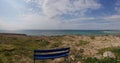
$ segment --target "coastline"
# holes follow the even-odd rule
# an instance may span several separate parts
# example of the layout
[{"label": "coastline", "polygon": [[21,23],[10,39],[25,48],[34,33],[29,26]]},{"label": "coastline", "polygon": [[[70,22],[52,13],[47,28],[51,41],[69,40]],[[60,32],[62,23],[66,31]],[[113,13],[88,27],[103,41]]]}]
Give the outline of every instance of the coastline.
[{"label": "coastline", "polygon": [[25,34],[31,36],[57,36],[70,35],[91,35],[89,36],[94,35],[120,35],[120,31],[118,30],[11,30],[13,31],[7,30],[2,30],[4,31],[0,31],[0,33],[11,33],[15,34],[13,33],[17,34],[15,33],[20,34]]},{"label": "coastline", "polygon": [[120,34],[69,34],[57,35],[31,35],[23,33],[1,33],[0,31],[0,35],[9,35],[13,36],[11,35],[24,36],[39,36],[37,37],[44,36],[50,36],[48,37],[57,36],[110,36],[108,35],[115,36],[120,36]]},{"label": "coastline", "polygon": [[14,33],[0,33],[0,35],[13,35],[24,36],[28,36],[26,34],[22,34]]}]

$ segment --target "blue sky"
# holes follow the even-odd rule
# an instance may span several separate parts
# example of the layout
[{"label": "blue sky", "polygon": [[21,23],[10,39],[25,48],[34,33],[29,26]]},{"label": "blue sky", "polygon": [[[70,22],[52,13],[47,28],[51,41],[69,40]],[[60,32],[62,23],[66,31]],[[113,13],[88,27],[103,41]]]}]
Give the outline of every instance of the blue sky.
[{"label": "blue sky", "polygon": [[96,30],[111,29],[120,30],[120,10],[120,0],[0,0],[0,29],[7,30],[15,30],[32,29],[82,29]]}]

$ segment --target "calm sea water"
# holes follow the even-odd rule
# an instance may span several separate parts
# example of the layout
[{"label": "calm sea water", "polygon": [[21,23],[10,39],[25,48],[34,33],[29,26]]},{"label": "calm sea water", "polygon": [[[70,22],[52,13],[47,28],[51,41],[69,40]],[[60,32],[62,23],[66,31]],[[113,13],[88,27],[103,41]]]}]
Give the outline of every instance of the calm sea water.
[{"label": "calm sea water", "polygon": [[120,35],[120,31],[116,30],[24,30],[14,31],[10,31],[0,30],[0,33],[12,33],[25,34],[35,36],[43,36],[41,35],[47,36],[51,36],[64,35],[102,35],[111,34],[116,35]]}]

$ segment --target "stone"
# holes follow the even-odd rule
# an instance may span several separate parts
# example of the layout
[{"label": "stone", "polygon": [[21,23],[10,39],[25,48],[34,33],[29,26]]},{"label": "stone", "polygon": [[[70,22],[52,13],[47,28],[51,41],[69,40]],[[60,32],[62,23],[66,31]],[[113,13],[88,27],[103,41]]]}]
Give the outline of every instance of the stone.
[{"label": "stone", "polygon": [[52,63],[63,63],[65,59],[63,58],[58,58],[54,59],[54,62]]},{"label": "stone", "polygon": [[81,63],[81,61],[76,62],[79,63]]},{"label": "stone", "polygon": [[72,61],[75,61],[75,57],[76,56],[72,55],[71,54],[70,59],[72,59]]},{"label": "stone", "polygon": [[107,51],[103,53],[103,57],[105,57],[116,58],[115,55],[115,54],[110,51]]}]

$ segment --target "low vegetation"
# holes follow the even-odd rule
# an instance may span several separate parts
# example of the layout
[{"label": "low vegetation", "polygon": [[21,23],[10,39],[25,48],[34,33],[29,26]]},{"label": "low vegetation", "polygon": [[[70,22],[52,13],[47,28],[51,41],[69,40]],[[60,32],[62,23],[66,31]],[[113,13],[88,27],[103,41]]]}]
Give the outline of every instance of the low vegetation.
[{"label": "low vegetation", "polygon": [[89,42],[84,40],[79,40],[78,44],[75,45],[80,46],[84,45],[89,44]]},{"label": "low vegetation", "polygon": [[87,63],[117,63],[117,62],[116,58],[112,58],[106,57],[102,59],[100,59],[88,57],[89,58],[84,59],[84,62]]},{"label": "low vegetation", "polygon": [[51,43],[51,48],[59,47],[59,46],[63,44],[60,42],[56,42],[52,44]]},{"label": "low vegetation", "polygon": [[[88,50],[89,53],[89,51],[90,47],[95,45],[86,45],[88,44],[92,43],[90,42],[93,41],[95,41],[96,37],[95,36],[91,36],[91,38],[87,39],[85,39],[87,37],[78,38],[77,36],[58,36],[54,37],[54,36],[49,37],[41,36],[42,37],[28,36],[10,35],[0,35],[0,63],[33,63],[33,53],[34,55],[33,51],[36,49],[45,49],[61,47],[69,47],[67,46],[71,47],[69,58],[69,62],[72,63],[76,63],[80,61],[82,63],[108,63],[106,62],[111,63],[115,63],[116,59],[117,58],[107,58],[97,59],[83,54],[88,54],[88,53],[84,52]],[[102,54],[106,51],[112,51],[116,55],[118,60],[120,60],[120,47],[107,47],[109,48],[98,49],[99,53],[97,54]],[[54,60],[48,60],[46,61],[37,61],[37,63],[53,63],[52,61]],[[79,51],[79,47],[83,49],[81,49]],[[85,47],[87,50],[84,50]],[[81,47],[84,46],[84,48]],[[92,40],[91,41],[90,41],[88,40]],[[81,38],[85,38],[83,39]],[[109,40],[111,40],[110,38]],[[63,63],[62,61],[61,63]]]},{"label": "low vegetation", "polygon": [[108,48],[100,49],[99,52],[101,54],[106,51],[110,51],[114,53],[119,61],[120,59],[120,47],[110,47]]}]

